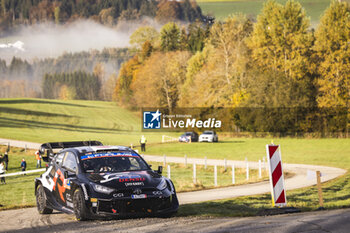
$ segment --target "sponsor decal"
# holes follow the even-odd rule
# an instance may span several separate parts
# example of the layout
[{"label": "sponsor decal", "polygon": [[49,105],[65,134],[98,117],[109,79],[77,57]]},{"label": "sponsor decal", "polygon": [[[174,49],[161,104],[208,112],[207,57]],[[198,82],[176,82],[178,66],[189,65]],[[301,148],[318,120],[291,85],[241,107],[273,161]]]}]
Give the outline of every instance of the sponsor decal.
[{"label": "sponsor decal", "polygon": [[144,186],[144,183],[142,182],[133,182],[129,183],[125,183],[125,185],[126,187],[131,186]]},{"label": "sponsor decal", "polygon": [[130,182],[145,181],[146,179],[147,178],[139,177],[135,177],[130,178],[119,178],[118,180],[120,183],[125,182]]},{"label": "sponsor decal", "polygon": [[142,192],[142,190],[140,189],[136,189],[132,192],[135,194],[141,194]]},{"label": "sponsor decal", "polygon": [[84,195],[85,200],[89,200],[89,199],[85,185],[86,184],[81,184],[81,185]]},{"label": "sponsor decal", "polygon": [[[54,177],[53,180],[54,183],[53,190],[56,190],[56,186],[57,187],[59,195],[62,201],[65,202],[65,200],[63,194],[66,190],[66,188],[64,184],[65,181],[64,176],[60,169],[59,168],[56,172]],[[60,180],[62,182],[57,182]]]},{"label": "sponsor decal", "polygon": [[109,152],[105,153],[104,151],[104,153],[86,154],[82,156],[81,155],[81,160],[93,159],[95,158],[112,157],[129,157],[138,156],[137,154],[129,152]]},{"label": "sponsor decal", "polygon": [[71,184],[70,179],[64,179],[63,185],[66,189],[70,190],[71,188]]},{"label": "sponsor decal", "polygon": [[113,197],[118,198],[124,197],[124,194],[122,193],[115,193],[114,192]]},{"label": "sponsor decal", "polygon": [[153,191],[153,195],[158,195],[156,196],[161,195],[162,195],[162,191]]},{"label": "sponsor decal", "polygon": [[[140,178],[142,177],[138,175],[135,175],[127,176],[123,175],[108,174],[102,177],[105,179],[99,182],[101,183],[105,183],[110,181],[116,179],[120,182],[124,182],[137,181],[144,181],[146,179],[144,178],[143,178],[144,180],[140,180]],[[129,179],[133,179],[134,180],[129,180]],[[139,180],[135,180],[138,179],[139,179]]]}]

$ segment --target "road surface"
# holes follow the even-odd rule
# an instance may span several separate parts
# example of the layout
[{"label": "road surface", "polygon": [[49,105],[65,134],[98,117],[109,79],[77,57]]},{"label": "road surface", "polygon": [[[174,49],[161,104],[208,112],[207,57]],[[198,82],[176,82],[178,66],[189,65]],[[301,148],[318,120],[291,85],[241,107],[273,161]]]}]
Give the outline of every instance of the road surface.
[{"label": "road surface", "polygon": [[224,218],[192,217],[175,217],[167,219],[158,218],[125,219],[119,220],[78,222],[74,220],[73,216],[56,212],[50,215],[38,215],[36,208],[29,208],[24,211],[18,210],[0,211],[0,232],[19,233],[46,232],[44,233],[57,232],[92,232],[96,233],[101,232],[140,232],[144,233],[151,232],[172,232],[176,233],[197,232],[240,232],[251,233],[267,232],[271,233],[290,232],[304,232],[311,233],[334,232],[348,233],[350,228],[350,209],[345,209],[326,211],[311,212],[263,217],[250,217],[240,218],[236,217]]}]

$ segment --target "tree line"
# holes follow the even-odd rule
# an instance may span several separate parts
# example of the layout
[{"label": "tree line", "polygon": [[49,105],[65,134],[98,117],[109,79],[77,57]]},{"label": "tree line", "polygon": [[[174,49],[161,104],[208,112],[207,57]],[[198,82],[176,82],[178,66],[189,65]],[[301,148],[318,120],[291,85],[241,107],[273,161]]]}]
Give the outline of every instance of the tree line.
[{"label": "tree line", "polygon": [[[78,71],[96,75],[100,79],[101,89],[97,99],[104,100],[111,100],[114,86],[116,81],[117,72],[120,68],[121,64],[132,56],[132,52],[127,48],[106,48],[101,51],[93,50],[87,52],[67,53],[55,58],[36,59],[30,62],[20,58],[13,57],[13,59],[7,64],[5,60],[0,59],[0,90],[1,88],[0,97],[2,98],[17,97],[41,97],[52,98],[43,92],[44,88],[42,86],[43,80],[42,80],[45,74],[53,75],[56,74],[73,73]],[[79,95],[71,95],[75,98],[79,98]],[[21,91],[15,87],[20,86]],[[54,99],[60,95],[55,95]]]},{"label": "tree line", "polygon": [[65,99],[63,100],[71,99],[94,100],[99,99],[99,97],[101,86],[101,82],[99,78],[93,74],[80,71],[69,73],[65,73],[45,74],[43,81],[43,97],[51,99]]},{"label": "tree line", "polygon": [[171,21],[178,20],[191,22],[197,19],[201,20],[203,16],[200,8],[195,1],[185,0],[180,1],[156,0],[106,0],[102,1],[88,0],[1,0],[0,5],[0,31],[8,31],[13,29],[20,25],[27,25],[51,21],[59,24],[73,21],[77,19],[91,19],[107,25],[113,25],[118,23],[118,21],[129,20],[137,20],[147,16],[155,19],[161,23]]},{"label": "tree line", "polygon": [[[326,118],[321,127],[322,131],[347,132],[347,121],[343,120],[348,116],[350,89],[350,17],[350,5],[346,2],[333,1],[325,11],[316,30],[310,28],[310,21],[300,3],[290,0],[283,5],[273,1],[266,2],[256,21],[240,14],[230,16],[223,22],[216,22],[209,28],[198,21],[185,29],[176,23],[169,23],[163,26],[159,32],[148,27],[137,30],[131,38],[140,52],[122,65],[114,92],[114,99],[129,108],[150,107],[164,107],[171,111],[178,107],[236,107],[252,109],[229,116],[243,129],[252,131],[295,132],[311,132],[315,130],[312,120],[322,116]],[[270,116],[263,116],[253,108],[282,108],[289,109],[281,115],[271,110]],[[311,124],[306,124],[304,119],[310,119]],[[331,108],[338,108],[333,115]],[[322,112],[320,108],[329,108]],[[270,118],[267,123],[266,118]]]}]

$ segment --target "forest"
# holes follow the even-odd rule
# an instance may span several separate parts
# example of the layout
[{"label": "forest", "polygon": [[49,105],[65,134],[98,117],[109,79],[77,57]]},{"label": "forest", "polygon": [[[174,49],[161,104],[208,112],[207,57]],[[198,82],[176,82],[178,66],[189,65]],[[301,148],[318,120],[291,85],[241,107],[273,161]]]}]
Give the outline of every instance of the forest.
[{"label": "forest", "polygon": [[162,23],[170,21],[179,21],[192,22],[198,19],[201,20],[204,18],[200,8],[195,1],[186,0],[180,1],[156,0],[97,0],[8,0],[0,0],[0,36],[21,26],[28,25],[50,21],[60,24],[68,23],[80,19],[90,19],[105,25],[112,26],[123,20],[139,20],[143,17],[155,18],[158,22]]},{"label": "forest", "polygon": [[[48,95],[46,89],[42,84],[42,80],[45,75],[64,74],[66,73],[76,75],[78,71],[89,74],[94,74],[98,77],[103,95],[90,95],[90,99],[111,100],[114,86],[116,81],[118,71],[122,63],[130,58],[133,52],[126,48],[107,48],[100,51],[94,50],[85,52],[71,53],[66,53],[56,58],[35,59],[32,63],[22,59],[14,57],[7,66],[5,60],[0,60],[0,90],[0,98],[19,97],[59,98],[59,95]],[[71,95],[64,98],[80,99],[79,95]]]},{"label": "forest", "polygon": [[[256,21],[239,14],[230,16],[223,22],[216,22],[209,28],[201,23],[193,24],[188,29],[172,21],[162,27],[159,33],[150,29],[140,29],[134,33],[133,37],[144,43],[139,46],[139,52],[127,62],[122,65],[114,92],[115,101],[129,108],[152,107],[168,108],[169,112],[178,107],[188,107],[271,108],[287,108],[282,117],[274,111],[268,116],[250,114],[250,110],[238,115],[233,115],[241,126],[252,131],[280,131],[297,130],[303,132],[313,131],[315,126],[310,120],[308,125],[300,121],[294,126],[295,119],[313,119],[323,116],[328,118],[322,123],[327,130],[346,132],[347,128],[346,118],[349,107],[350,87],[350,7],[348,3],[333,1],[322,17],[316,31],[310,28],[309,19],[300,3],[290,0],[283,5],[273,1],[268,1]],[[273,124],[280,121],[280,127],[274,125],[275,129],[266,120]],[[320,107],[328,111],[319,111]],[[150,33],[141,33],[146,30]]]},{"label": "forest", "polygon": [[[259,132],[283,132],[287,134],[321,132],[323,136],[328,133],[348,133],[348,127],[350,88],[350,5],[346,2],[332,1],[315,29],[310,27],[310,20],[300,3],[290,0],[283,4],[271,0],[266,2],[260,14],[254,19],[241,14],[234,14],[222,21],[205,21],[200,14],[193,18],[186,18],[191,23],[185,23],[175,20],[185,16],[178,6],[176,19],[164,21],[160,29],[150,25],[140,26],[130,37],[130,47],[123,49],[109,49],[77,53],[67,53],[57,58],[38,59],[31,63],[14,57],[9,65],[0,60],[0,71],[7,79],[1,82],[1,97],[16,96],[28,96],[49,98],[115,100],[119,105],[135,110],[144,107],[166,108],[170,113],[176,108],[199,107],[219,108],[224,107],[238,109],[228,116],[240,130]],[[153,16],[157,19],[163,6],[188,5],[200,12],[194,1],[136,1],[104,1],[105,6],[117,9],[115,4],[127,2],[140,11],[150,4],[156,4],[157,11]],[[81,1],[60,1],[61,7],[67,2],[71,2],[76,7],[65,21],[60,19],[58,23],[68,22],[70,17],[95,17],[100,8],[88,8],[86,15],[80,6]],[[1,1],[5,14],[11,14],[10,1]],[[84,78],[96,88],[95,93],[84,85]],[[33,6],[38,6],[42,1],[33,1]],[[13,22],[24,18],[15,16]],[[120,16],[113,15],[113,19],[118,20]],[[56,1],[44,1],[56,5]],[[171,15],[167,9],[163,15]],[[81,92],[85,87],[88,93]]]}]

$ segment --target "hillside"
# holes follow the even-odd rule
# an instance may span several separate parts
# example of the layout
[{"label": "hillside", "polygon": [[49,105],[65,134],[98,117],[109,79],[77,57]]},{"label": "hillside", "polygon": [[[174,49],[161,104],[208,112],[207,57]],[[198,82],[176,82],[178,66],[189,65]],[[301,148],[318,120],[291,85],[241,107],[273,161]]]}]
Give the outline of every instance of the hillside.
[{"label": "hillside", "polygon": [[[40,99],[0,99],[0,137],[5,138],[31,141],[36,142],[58,141],[71,140],[100,140],[107,144],[131,145],[129,143],[137,144],[141,134],[141,124],[140,119],[137,114],[124,109],[111,102],[93,101],[64,101]],[[162,136],[148,133],[148,141],[160,141]]]},{"label": "hillside", "polygon": [[[236,13],[243,13],[249,16],[256,17],[260,13],[262,8],[265,1],[261,0],[197,0],[198,5],[200,6],[204,14],[211,14],[217,18],[217,19],[222,20],[231,14]],[[305,9],[311,21],[311,25],[314,26],[318,24],[320,18],[324,11],[330,4],[330,0],[298,0],[302,5]],[[277,2],[285,4],[286,0],[277,0]]]}]

